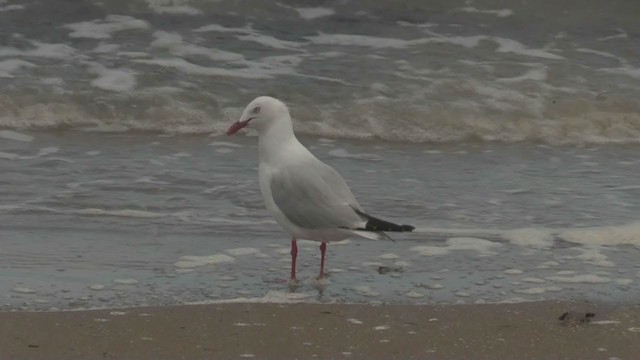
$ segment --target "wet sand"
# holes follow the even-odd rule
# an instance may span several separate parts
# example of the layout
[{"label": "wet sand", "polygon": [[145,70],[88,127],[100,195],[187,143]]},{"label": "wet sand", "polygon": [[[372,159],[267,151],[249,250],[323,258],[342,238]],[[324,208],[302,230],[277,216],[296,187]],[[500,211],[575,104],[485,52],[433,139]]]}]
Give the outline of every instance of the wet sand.
[{"label": "wet sand", "polygon": [[[640,353],[640,306],[609,306],[580,303],[556,302],[537,302],[533,303],[464,305],[384,305],[235,303],[59,312],[0,312],[0,359],[220,359],[247,358],[270,359],[528,359],[635,359]],[[596,313],[589,323],[581,322],[587,312]],[[571,313],[562,321],[557,318],[567,311]]]}]

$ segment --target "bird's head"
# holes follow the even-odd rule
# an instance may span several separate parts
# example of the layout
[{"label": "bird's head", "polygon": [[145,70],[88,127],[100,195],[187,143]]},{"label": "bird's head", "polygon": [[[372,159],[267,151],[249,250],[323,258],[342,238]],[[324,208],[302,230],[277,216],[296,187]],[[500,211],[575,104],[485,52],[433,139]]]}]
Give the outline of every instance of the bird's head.
[{"label": "bird's head", "polygon": [[232,135],[241,129],[246,127],[254,129],[261,133],[265,131],[280,122],[286,121],[291,122],[289,112],[285,104],[274,98],[266,96],[262,96],[251,101],[244,110],[239,120],[232,124],[227,131],[227,135]]}]

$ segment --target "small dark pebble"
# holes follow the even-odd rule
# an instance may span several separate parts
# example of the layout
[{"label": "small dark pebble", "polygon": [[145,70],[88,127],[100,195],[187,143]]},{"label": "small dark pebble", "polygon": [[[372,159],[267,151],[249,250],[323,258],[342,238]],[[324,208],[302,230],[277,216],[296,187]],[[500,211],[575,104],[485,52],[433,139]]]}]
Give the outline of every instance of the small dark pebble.
[{"label": "small dark pebble", "polygon": [[589,323],[596,314],[591,312],[581,313],[583,312],[575,313],[569,312],[565,312],[557,318],[565,324],[572,323],[572,324],[583,323]]},{"label": "small dark pebble", "polygon": [[31,348],[39,348],[39,345],[33,344],[28,344],[28,347]]},{"label": "small dark pebble", "polygon": [[383,266],[379,266],[378,269],[378,273],[381,274],[386,274],[392,272],[402,272],[405,270],[401,267],[395,267]]}]

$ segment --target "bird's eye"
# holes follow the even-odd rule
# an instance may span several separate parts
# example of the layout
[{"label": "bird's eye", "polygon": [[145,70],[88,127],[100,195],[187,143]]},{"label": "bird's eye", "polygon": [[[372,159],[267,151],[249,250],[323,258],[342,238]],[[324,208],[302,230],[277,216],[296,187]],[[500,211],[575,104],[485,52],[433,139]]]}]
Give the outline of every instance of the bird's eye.
[{"label": "bird's eye", "polygon": [[257,113],[256,114],[260,112],[260,107],[256,107],[253,109],[253,113]]}]

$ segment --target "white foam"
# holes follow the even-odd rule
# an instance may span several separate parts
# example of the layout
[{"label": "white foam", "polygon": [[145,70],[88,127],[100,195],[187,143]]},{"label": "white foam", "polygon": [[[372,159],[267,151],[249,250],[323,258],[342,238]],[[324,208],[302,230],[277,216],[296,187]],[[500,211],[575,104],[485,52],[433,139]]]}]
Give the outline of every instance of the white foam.
[{"label": "white foam", "polygon": [[621,66],[623,67],[613,68],[599,69],[599,71],[601,71],[615,74],[627,76],[636,79],[640,79],[640,68],[636,68],[628,66]]},{"label": "white foam", "polygon": [[635,245],[640,245],[640,221],[624,225],[616,226],[593,227],[569,229],[558,232],[558,236],[563,239],[570,242],[586,245],[620,245],[624,244]]},{"label": "white foam", "polygon": [[511,53],[526,56],[544,58],[546,59],[561,60],[565,58],[556,54],[540,49],[534,49],[528,48],[521,43],[517,41],[511,39],[498,37],[493,37],[490,39],[498,44],[498,48],[496,51],[500,52]]},{"label": "white foam", "polygon": [[193,30],[195,32],[220,32],[241,33],[249,33],[253,30],[249,26],[240,28],[225,27],[218,24],[209,24],[211,25],[206,25]]},{"label": "white foam", "polygon": [[320,33],[319,35],[306,37],[307,40],[316,45],[329,45],[352,46],[358,46],[376,48],[403,48],[408,46],[408,42],[406,40],[390,38],[372,37],[363,35],[341,34],[326,34]]},{"label": "white foam", "polygon": [[12,291],[23,294],[31,294],[36,292],[35,290],[25,287],[16,287],[11,289]]},{"label": "white foam", "polygon": [[17,141],[24,142],[30,142],[35,138],[32,136],[20,133],[15,131],[9,130],[0,130],[0,138]]},{"label": "white foam", "polygon": [[95,284],[90,286],[89,285],[89,289],[96,291],[100,291],[104,289],[105,289],[105,285],[99,284]]},{"label": "white foam", "polygon": [[547,68],[543,66],[538,67],[534,68],[527,71],[523,74],[519,76],[507,78],[500,78],[496,80],[500,82],[511,83],[525,81],[529,80],[534,81],[547,81]]},{"label": "white foam", "polygon": [[347,321],[348,322],[352,324],[363,324],[363,322],[357,319],[353,318],[348,318]]},{"label": "white foam", "polygon": [[70,36],[76,38],[106,39],[111,37],[113,33],[124,30],[143,29],[149,28],[151,26],[145,21],[137,19],[130,16],[118,15],[109,15],[103,20],[97,20],[81,22],[64,25],[64,27],[73,30],[69,35]]},{"label": "white foam", "polygon": [[544,279],[538,278],[526,277],[528,278],[524,278],[520,279],[520,281],[530,283],[544,283],[545,281]]},{"label": "white foam", "polygon": [[196,32],[208,32],[212,31],[217,32],[226,32],[237,33],[236,38],[243,41],[252,41],[271,48],[289,50],[296,50],[304,44],[301,43],[283,40],[267,35],[263,34],[249,26],[241,28],[230,28],[214,24],[203,26],[194,30]]},{"label": "white foam", "polygon": [[[46,148],[41,148],[35,156],[35,157],[39,157],[46,156],[51,154],[56,153],[59,151],[59,148],[55,147],[44,147]],[[74,162],[73,161],[60,158],[55,158],[64,161],[70,162]]]},{"label": "white foam", "polygon": [[548,292],[555,292],[562,291],[563,289],[559,287],[555,286],[552,286],[548,287],[540,287],[521,289],[515,289],[513,290],[515,293],[533,295],[542,294]]},{"label": "white foam", "polygon": [[126,285],[133,285],[139,283],[139,281],[135,279],[131,278],[128,278],[124,279],[114,279],[113,282],[117,284]]},{"label": "white foam", "polygon": [[391,327],[388,325],[379,325],[372,328],[377,331],[382,331],[387,330]]},{"label": "white foam", "polygon": [[71,213],[81,215],[86,215],[97,216],[101,215],[110,216],[124,217],[141,218],[158,218],[168,216],[167,214],[164,214],[146,211],[140,210],[125,209],[121,210],[107,210],[95,208],[85,208],[87,209],[73,210],[69,212]]},{"label": "white foam", "polygon": [[601,249],[597,247],[589,247],[585,248],[575,248],[582,253],[572,258],[582,260],[586,263],[592,264],[597,266],[608,267],[614,267],[616,264],[609,260],[607,256],[601,252]]},{"label": "white foam", "polygon": [[192,268],[204,266],[208,265],[212,265],[224,263],[230,263],[235,261],[235,258],[227,255],[221,254],[214,254],[216,255],[202,256],[181,256],[177,262],[173,265],[179,268]]},{"label": "white foam", "polygon": [[550,248],[554,242],[554,237],[552,232],[546,229],[540,228],[522,228],[520,229],[508,230],[503,232],[502,236],[513,244],[523,246],[537,248]]},{"label": "white foam", "polygon": [[628,37],[628,35],[626,31],[622,29],[618,28],[617,31],[620,33],[613,35],[607,36],[598,38],[599,41],[607,41],[615,39],[627,39]]},{"label": "white foam", "polygon": [[256,248],[245,247],[243,248],[238,248],[228,249],[224,251],[226,252],[233,256],[255,255],[261,253],[261,251],[260,250]]},{"label": "white foam", "polygon": [[214,141],[209,144],[210,146],[219,147],[225,147],[240,148],[244,147],[242,145],[235,143],[223,141]]},{"label": "white foam", "polygon": [[289,41],[281,40],[272,36],[266,35],[256,32],[252,32],[245,35],[237,35],[238,40],[255,42],[264,46],[276,49],[287,50],[291,50],[296,49],[303,44],[295,42]]},{"label": "white foam", "polygon": [[369,286],[363,285],[359,285],[352,288],[360,295],[361,295],[369,297],[376,297],[380,295],[380,293],[374,290]]},{"label": "white foam", "polygon": [[330,8],[316,7],[311,7],[309,8],[295,8],[301,18],[308,20],[329,16],[336,14],[334,10]]},{"label": "white foam", "polygon": [[502,246],[502,244],[478,238],[462,237],[455,238],[451,238],[446,241],[446,246],[416,246],[409,249],[423,256],[440,256],[448,254],[452,251],[475,251],[482,255],[493,255],[497,253],[494,250]]},{"label": "white foam", "polygon": [[242,62],[246,60],[242,54],[212,48],[195,45],[184,41],[182,36],[178,34],[161,31],[157,31],[153,33],[155,39],[151,44],[152,47],[167,49],[171,54],[182,57],[195,55],[204,56],[215,61],[232,62],[237,61]]},{"label": "white foam", "polygon": [[504,270],[504,273],[510,275],[516,275],[524,273],[522,272],[524,271],[517,269],[515,269],[511,268],[513,269],[508,269]]},{"label": "white foam", "polygon": [[14,73],[18,71],[23,68],[31,68],[37,66],[34,64],[23,60],[17,59],[7,59],[9,60],[0,61],[0,78],[14,78]]},{"label": "white foam", "polygon": [[314,299],[311,294],[303,293],[283,292],[274,290],[270,290],[262,297],[246,298],[242,297],[238,298],[214,300],[210,300],[199,302],[188,303],[191,304],[213,304],[236,303],[276,303],[281,304],[290,303],[309,302]]},{"label": "white foam", "polygon": [[93,52],[98,53],[112,53],[116,51],[120,48],[120,45],[116,44],[101,43],[93,49]]},{"label": "white foam", "polygon": [[515,13],[510,9],[486,10],[482,10],[472,7],[462,7],[464,8],[455,9],[458,11],[472,13],[477,13],[493,15],[500,17],[506,17],[511,16]]},{"label": "white foam", "polygon": [[603,277],[593,274],[582,274],[584,275],[566,276],[550,276],[545,279],[549,280],[562,283],[583,283],[590,284],[607,283],[611,282],[611,278]]},{"label": "white foam", "polygon": [[399,257],[398,255],[391,253],[385,253],[387,254],[380,255],[379,258],[382,259],[389,260],[398,259]]},{"label": "white foam", "polygon": [[347,150],[340,148],[336,149],[333,149],[328,152],[328,154],[334,157],[358,160],[376,161],[380,161],[382,159],[378,156],[373,154],[357,154],[349,153]]},{"label": "white foam", "polygon": [[25,9],[25,6],[20,4],[13,4],[9,5],[0,7],[0,12],[8,11],[12,11],[21,10]]},{"label": "white foam", "polygon": [[410,298],[421,298],[425,296],[425,294],[415,291],[414,292],[413,290],[406,293],[406,296]]},{"label": "white foam", "polygon": [[73,47],[65,44],[58,44],[44,43],[37,41],[31,41],[31,44],[36,48],[28,50],[21,50],[9,47],[0,48],[0,56],[14,56],[37,57],[59,59],[70,59],[77,56],[76,51]]},{"label": "white foam", "polygon": [[94,64],[89,68],[90,72],[97,74],[99,77],[91,82],[91,85],[104,90],[120,92],[127,92],[133,89],[136,85],[136,79],[133,70],[127,69],[108,69],[99,64]]},{"label": "white foam", "polygon": [[266,79],[271,78],[277,73],[272,73],[268,71],[262,71],[254,68],[242,69],[232,69],[213,67],[206,67],[189,62],[181,58],[162,58],[160,59],[136,59],[135,62],[146,64],[156,65],[164,67],[174,68],[187,74],[194,75],[217,76],[224,76],[253,79]]},{"label": "white foam", "polygon": [[204,13],[198,9],[188,5],[179,5],[167,6],[159,5],[155,5],[150,7],[157,13],[162,14],[171,14],[194,15],[201,15]]}]

